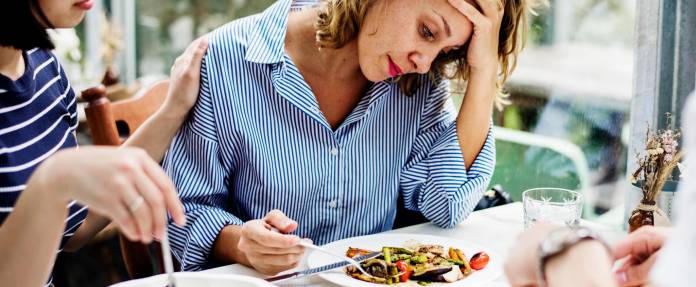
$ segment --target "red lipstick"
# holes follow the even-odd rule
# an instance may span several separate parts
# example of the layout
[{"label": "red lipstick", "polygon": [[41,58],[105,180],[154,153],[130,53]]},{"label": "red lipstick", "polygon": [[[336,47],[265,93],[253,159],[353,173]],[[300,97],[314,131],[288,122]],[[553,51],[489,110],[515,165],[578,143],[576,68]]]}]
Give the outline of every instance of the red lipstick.
[{"label": "red lipstick", "polygon": [[396,77],[402,75],[403,73],[400,67],[392,60],[390,56],[388,56],[388,63],[389,73],[390,77]]},{"label": "red lipstick", "polygon": [[85,0],[74,4],[74,6],[84,10],[88,10],[92,8],[94,4],[94,1],[92,0]]}]

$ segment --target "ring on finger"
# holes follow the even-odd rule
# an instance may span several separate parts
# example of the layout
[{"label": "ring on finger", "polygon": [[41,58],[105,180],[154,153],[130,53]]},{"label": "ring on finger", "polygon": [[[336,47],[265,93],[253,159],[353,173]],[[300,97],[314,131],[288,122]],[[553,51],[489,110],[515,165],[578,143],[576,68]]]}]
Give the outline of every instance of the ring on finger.
[{"label": "ring on finger", "polygon": [[145,200],[144,199],[142,196],[139,196],[133,200],[129,205],[128,207],[130,212],[135,213],[143,204]]}]

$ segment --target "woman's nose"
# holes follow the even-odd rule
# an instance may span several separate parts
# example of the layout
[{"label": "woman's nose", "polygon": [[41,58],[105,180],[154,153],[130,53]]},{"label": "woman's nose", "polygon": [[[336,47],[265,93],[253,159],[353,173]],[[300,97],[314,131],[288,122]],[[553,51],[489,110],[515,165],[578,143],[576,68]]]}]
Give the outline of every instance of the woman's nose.
[{"label": "woman's nose", "polygon": [[420,74],[424,74],[428,73],[433,62],[437,54],[438,53],[434,53],[423,51],[418,51],[413,53],[409,56],[410,60],[415,64],[415,68],[416,72]]}]

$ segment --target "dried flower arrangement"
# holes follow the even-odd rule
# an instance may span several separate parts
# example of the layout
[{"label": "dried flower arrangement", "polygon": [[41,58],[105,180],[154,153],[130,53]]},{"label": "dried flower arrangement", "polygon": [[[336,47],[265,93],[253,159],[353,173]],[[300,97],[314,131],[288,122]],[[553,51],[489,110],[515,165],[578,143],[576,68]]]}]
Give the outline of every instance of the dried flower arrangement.
[{"label": "dried flower arrangement", "polygon": [[[655,225],[658,216],[663,216],[663,212],[656,206],[657,199],[665,184],[668,180],[672,179],[672,174],[674,170],[678,165],[684,154],[679,148],[679,141],[681,134],[679,131],[669,128],[662,130],[654,130],[648,127],[646,135],[646,143],[644,155],[637,154],[638,169],[631,174],[631,182],[634,184],[640,182],[640,186],[642,193],[642,199],[640,203],[632,213],[629,219],[630,231],[632,231],[643,225]],[[668,119],[671,119],[668,114]]]},{"label": "dried flower arrangement", "polygon": [[644,156],[637,155],[638,168],[631,176],[632,184],[642,180],[643,201],[655,201],[667,180],[671,179],[674,168],[678,166],[679,162],[683,156],[683,151],[678,150],[679,144],[680,132],[670,129],[658,130],[655,134],[652,129],[648,128],[646,139],[646,147]]}]

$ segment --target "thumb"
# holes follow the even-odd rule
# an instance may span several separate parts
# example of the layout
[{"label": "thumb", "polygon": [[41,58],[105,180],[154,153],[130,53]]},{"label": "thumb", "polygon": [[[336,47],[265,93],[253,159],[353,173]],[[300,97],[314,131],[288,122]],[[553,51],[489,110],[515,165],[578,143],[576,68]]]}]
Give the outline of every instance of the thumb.
[{"label": "thumb", "polygon": [[620,286],[641,286],[647,283],[649,278],[650,271],[656,260],[656,254],[654,254],[642,263],[638,265],[634,265],[619,271],[615,275],[616,279]]},{"label": "thumb", "polygon": [[196,40],[195,44],[191,44],[195,46],[195,50],[193,52],[193,56],[191,60],[192,65],[196,66],[200,66],[203,58],[207,50],[208,46],[208,44],[207,35],[205,35]]},{"label": "thumb", "polygon": [[297,222],[291,219],[285,215],[282,211],[278,210],[272,210],[265,216],[264,221],[270,225],[274,228],[278,229],[282,233],[289,233],[294,231],[297,227]]}]

